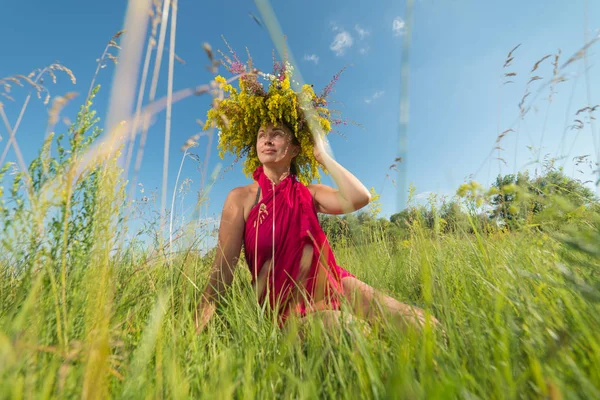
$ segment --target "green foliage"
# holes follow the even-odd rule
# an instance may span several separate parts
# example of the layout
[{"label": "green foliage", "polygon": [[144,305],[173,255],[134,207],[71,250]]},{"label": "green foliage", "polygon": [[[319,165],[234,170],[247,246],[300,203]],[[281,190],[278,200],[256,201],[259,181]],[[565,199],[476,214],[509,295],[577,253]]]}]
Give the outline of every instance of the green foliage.
[{"label": "green foliage", "polygon": [[466,232],[472,234],[474,229],[482,230],[485,223],[477,214],[473,215],[472,220],[476,222],[476,228],[472,226],[467,212],[462,204],[457,200],[443,201],[439,206],[435,204],[412,206],[398,213],[393,214],[390,218],[391,223],[406,230],[418,221],[418,225],[436,232],[445,234]]},{"label": "green foliage", "polygon": [[455,200],[442,203],[440,211],[440,217],[443,226],[442,228],[444,233],[450,233],[469,232],[471,228],[467,214],[463,210],[460,203]]},{"label": "green foliage", "polygon": [[372,187],[370,190],[371,199],[369,203],[365,212],[369,214],[369,216],[373,219],[377,219],[382,209],[382,205],[380,201],[380,195],[376,193],[375,189]]},{"label": "green foliage", "polygon": [[[8,204],[0,209],[0,225],[2,229],[2,246],[5,256],[12,255],[17,259],[22,258],[29,249],[34,248],[41,252],[40,257],[48,256],[51,261],[61,260],[70,256],[84,256],[88,254],[94,242],[92,231],[98,188],[98,166],[93,166],[75,177],[75,169],[81,155],[102,131],[96,125],[98,121],[90,107],[99,87],[95,87],[86,105],[81,107],[76,120],[70,127],[67,134],[67,145],[62,144],[66,135],[60,135],[55,139],[57,157],[52,155],[52,149],[54,134],[48,135],[37,158],[32,161],[28,169],[28,178],[21,172],[16,174],[13,180]],[[2,170],[6,171],[11,165],[7,164]]]},{"label": "green foliage", "polygon": [[[533,179],[526,172],[515,175],[498,176],[494,183],[490,203],[492,207],[490,218],[497,219],[512,229],[534,224],[538,226],[548,228],[551,223],[555,230],[561,225],[578,217],[575,210],[579,210],[579,217],[593,204],[597,201],[592,191],[576,179],[566,176],[562,170],[549,166],[545,173]],[[568,210],[563,207],[558,207],[557,203],[568,204]]]},{"label": "green foliage", "polygon": [[[331,215],[319,214],[319,220],[320,224],[324,231],[330,244],[332,247],[345,246],[349,244],[351,240],[351,228],[350,224],[354,221],[346,217],[340,217]],[[352,226],[355,230],[356,226]]]},{"label": "green foliage", "polygon": [[[115,156],[82,167],[81,161],[84,153],[100,133],[91,104],[99,88],[95,88],[80,110],[76,122],[67,130],[67,144],[63,144],[65,135],[47,137],[37,158],[32,161],[26,174],[22,171],[15,173],[7,203],[3,199],[0,217],[2,235],[0,263],[0,316],[0,353],[7,354],[12,363],[10,369],[0,368],[0,381],[4,386],[3,393],[16,393],[25,390],[26,397],[61,396],[55,393],[69,392],[86,397],[92,392],[102,397],[108,393],[106,381],[107,341],[112,311],[110,305],[113,299],[110,259],[119,237],[124,194]],[[78,353],[87,354],[87,361],[80,359],[73,375],[65,373]],[[32,377],[40,377],[40,392],[33,396]],[[0,177],[4,179],[12,166],[6,165]],[[5,347],[9,343],[23,342],[17,347]],[[38,363],[54,372],[47,373]],[[62,366],[61,373],[52,368]],[[21,371],[28,371],[26,380]],[[13,387],[6,382],[17,382]]]}]

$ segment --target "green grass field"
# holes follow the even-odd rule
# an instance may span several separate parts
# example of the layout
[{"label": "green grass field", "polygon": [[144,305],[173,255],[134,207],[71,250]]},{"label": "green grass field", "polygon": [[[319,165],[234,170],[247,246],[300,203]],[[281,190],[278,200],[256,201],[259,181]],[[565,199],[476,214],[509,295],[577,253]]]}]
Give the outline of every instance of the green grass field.
[{"label": "green grass field", "polygon": [[[251,399],[255,398],[410,399],[502,399],[507,398],[600,399],[600,213],[590,205],[573,206],[560,196],[543,198],[544,211],[532,218],[526,214],[532,208],[496,208],[506,215],[522,218],[523,224],[484,230],[475,217],[481,214],[479,188],[470,184],[461,186],[463,224],[450,231],[439,230],[439,216],[435,216],[434,230],[417,217],[401,230],[374,225],[361,242],[344,241],[334,249],[338,263],[362,280],[401,301],[420,306],[440,320],[447,337],[425,325],[424,331],[400,330],[383,317],[369,326],[356,319],[327,330],[316,317],[300,328],[293,320],[283,329],[256,302],[245,263],[238,266],[234,282],[205,331],[195,334],[195,311],[213,260],[199,254],[196,231],[169,246],[165,225],[147,223],[144,234],[158,241],[136,242],[126,235],[132,216],[123,171],[117,167],[119,145],[110,142],[92,155],[87,152],[100,132],[90,104],[97,90],[91,90],[75,122],[63,137],[49,136],[38,157],[27,168],[20,159],[0,170],[0,399],[133,398],[155,399],[170,398]],[[66,95],[52,106],[51,115],[54,119],[69,99]],[[199,93],[189,90],[182,97]]]},{"label": "green grass field", "polygon": [[365,331],[356,321],[341,329],[323,330],[318,320],[313,320],[302,341],[294,324],[282,331],[254,301],[246,266],[242,264],[218,314],[203,333],[195,335],[193,310],[209,269],[209,260],[199,258],[192,247],[167,263],[164,256],[124,247],[110,253],[105,241],[95,242],[88,254],[72,252],[65,269],[45,251],[27,253],[21,264],[3,262],[0,295],[0,388],[2,398],[198,398],[587,398],[600,398],[600,346],[598,292],[587,290],[597,281],[598,261],[591,253],[577,252],[545,232],[436,235],[416,224],[410,229],[410,238],[401,242],[375,233],[370,244],[336,249],[338,262],[365,281],[404,301],[422,306],[440,319],[448,337],[447,342],[427,328],[421,333],[400,331],[382,321]]}]

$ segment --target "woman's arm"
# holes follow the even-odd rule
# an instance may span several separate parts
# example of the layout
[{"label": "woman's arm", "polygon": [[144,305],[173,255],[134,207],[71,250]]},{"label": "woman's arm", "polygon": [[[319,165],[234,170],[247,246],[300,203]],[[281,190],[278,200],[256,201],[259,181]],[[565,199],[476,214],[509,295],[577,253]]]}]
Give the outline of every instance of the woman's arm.
[{"label": "woman's arm", "polygon": [[233,279],[233,272],[240,255],[243,238],[244,227],[245,225],[243,207],[243,188],[237,188],[232,190],[226,198],[222,213],[219,231],[215,258],[213,263],[211,275],[203,293],[197,309],[196,320],[196,329],[198,333],[202,331],[211,318],[216,309],[216,304]]},{"label": "woman's arm", "polygon": [[370,193],[366,188],[356,177],[337,162],[325,151],[325,147],[322,138],[315,138],[314,154],[316,159],[331,175],[338,188],[338,190],[325,185],[317,184],[313,184],[308,186],[312,193],[315,200],[318,212],[329,214],[341,214],[353,212],[367,205],[371,199]]}]

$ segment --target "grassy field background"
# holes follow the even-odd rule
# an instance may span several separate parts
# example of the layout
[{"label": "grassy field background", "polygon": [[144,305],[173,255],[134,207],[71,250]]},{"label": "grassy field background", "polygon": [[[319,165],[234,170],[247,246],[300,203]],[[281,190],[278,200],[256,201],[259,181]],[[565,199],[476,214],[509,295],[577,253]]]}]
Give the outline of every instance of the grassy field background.
[{"label": "grassy field background", "polygon": [[54,206],[54,217],[39,236],[33,206],[13,209],[4,225],[0,294],[0,392],[4,398],[190,398],[317,398],[600,398],[600,355],[598,270],[600,234],[598,213],[590,213],[560,233],[536,229],[444,232],[428,229],[421,218],[413,219],[401,238],[374,227],[363,242],[336,247],[337,262],[370,284],[403,301],[422,306],[440,320],[448,336],[447,341],[427,328],[423,332],[399,331],[383,319],[367,330],[356,320],[339,329],[324,330],[318,320],[312,321],[301,340],[295,324],[281,331],[266,311],[255,303],[246,265],[239,265],[233,285],[207,330],[196,336],[194,325],[194,309],[212,262],[210,255],[202,258],[192,245],[173,254],[119,241],[119,190],[101,190],[103,185],[118,188],[118,168],[108,163],[89,176],[80,201],[72,210],[68,224],[57,223],[66,199]]},{"label": "grassy field background", "polygon": [[[369,211],[371,218],[324,220],[339,264],[369,284],[402,301],[422,307],[440,321],[448,338],[426,326],[422,332],[398,330],[383,318],[367,327],[358,319],[326,331],[317,318],[302,328],[292,322],[281,330],[268,311],[256,304],[246,264],[240,264],[233,284],[206,330],[195,334],[195,309],[213,263],[211,254],[200,254],[197,242],[213,233],[187,224],[170,231],[168,210],[156,211],[157,220],[147,218],[151,204],[128,198],[130,187],[118,157],[125,156],[132,163],[132,151],[114,140],[96,148],[101,132],[92,104],[98,89],[93,83],[76,119],[64,135],[49,134],[38,156],[28,167],[20,157],[1,168],[0,179],[0,398],[245,398],[567,398],[600,399],[600,210],[597,197],[548,163],[543,178],[522,179],[515,176],[501,178],[488,191],[471,182],[460,187],[452,207],[444,209],[433,197],[428,206],[412,204],[408,212],[390,220],[377,218],[377,203]],[[73,98],[66,94],[51,102],[50,126],[56,123],[61,108]],[[38,79],[15,76],[1,82],[19,82],[43,93]],[[59,64],[38,73],[72,73]],[[350,225],[359,233],[336,232],[335,224]],[[129,232],[131,220],[144,219],[139,232]],[[146,109],[143,119],[165,106]],[[109,43],[107,50],[117,46],[118,34]],[[110,59],[105,51],[99,65]]]}]

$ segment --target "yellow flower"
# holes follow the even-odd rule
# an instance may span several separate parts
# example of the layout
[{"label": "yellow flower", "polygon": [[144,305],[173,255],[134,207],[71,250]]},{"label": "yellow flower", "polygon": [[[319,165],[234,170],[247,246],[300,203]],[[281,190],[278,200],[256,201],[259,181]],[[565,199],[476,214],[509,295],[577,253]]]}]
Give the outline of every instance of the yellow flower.
[{"label": "yellow flower", "polygon": [[320,118],[320,121],[322,129],[326,132],[328,132],[331,130],[331,126],[329,120],[328,120],[324,118]]}]

